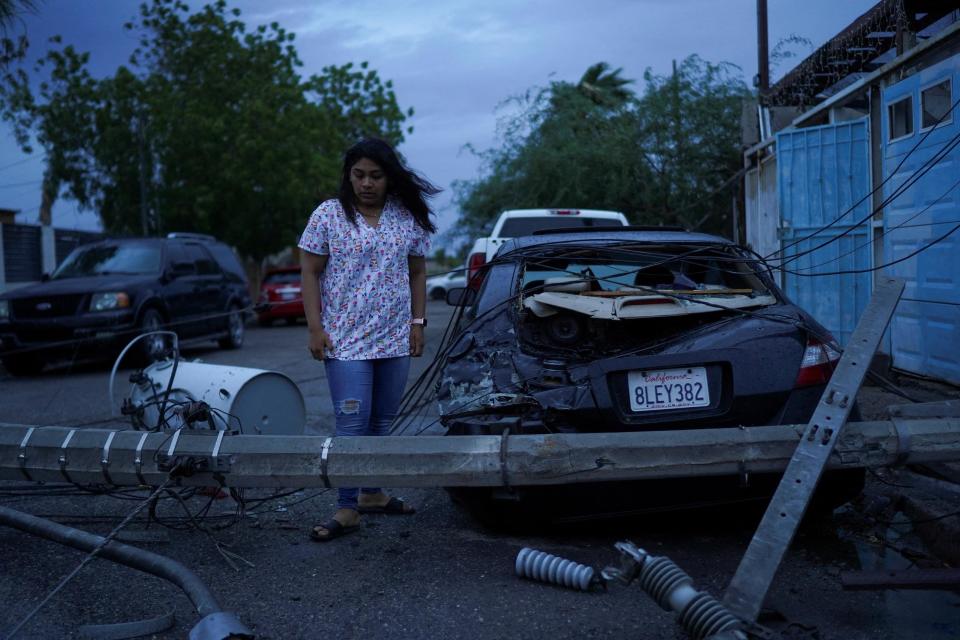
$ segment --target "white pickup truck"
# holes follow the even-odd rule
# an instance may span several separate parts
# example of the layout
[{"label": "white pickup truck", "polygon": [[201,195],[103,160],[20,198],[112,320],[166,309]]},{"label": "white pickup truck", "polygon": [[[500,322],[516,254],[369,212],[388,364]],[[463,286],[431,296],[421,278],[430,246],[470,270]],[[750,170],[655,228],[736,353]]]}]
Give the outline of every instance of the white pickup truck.
[{"label": "white pickup truck", "polygon": [[623,213],[611,211],[580,209],[516,209],[503,211],[497,221],[490,236],[477,239],[468,255],[467,263],[468,279],[472,286],[478,286],[481,280],[473,280],[473,276],[483,265],[492,260],[500,246],[508,239],[532,234],[536,231],[547,229],[568,229],[572,231],[586,227],[625,226],[629,224]]}]

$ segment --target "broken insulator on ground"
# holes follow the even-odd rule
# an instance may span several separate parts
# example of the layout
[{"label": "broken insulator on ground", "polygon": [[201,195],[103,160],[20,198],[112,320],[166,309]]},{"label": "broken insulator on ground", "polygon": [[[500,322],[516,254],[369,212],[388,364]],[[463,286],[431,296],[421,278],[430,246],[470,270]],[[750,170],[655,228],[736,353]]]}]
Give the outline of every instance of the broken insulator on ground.
[{"label": "broken insulator on ground", "polygon": [[744,626],[724,605],[709,594],[694,590],[692,578],[669,558],[651,556],[630,542],[619,542],[614,546],[622,555],[621,566],[605,568],[602,574],[604,580],[616,579],[626,584],[639,580],[641,586],[665,611],[675,611],[678,615],[678,623],[696,640],[704,640],[725,632],[729,638],[745,637],[739,631]]},{"label": "broken insulator on ground", "polygon": [[541,551],[525,547],[518,553],[515,564],[515,571],[518,576],[580,590],[586,591],[600,582],[593,568]]}]

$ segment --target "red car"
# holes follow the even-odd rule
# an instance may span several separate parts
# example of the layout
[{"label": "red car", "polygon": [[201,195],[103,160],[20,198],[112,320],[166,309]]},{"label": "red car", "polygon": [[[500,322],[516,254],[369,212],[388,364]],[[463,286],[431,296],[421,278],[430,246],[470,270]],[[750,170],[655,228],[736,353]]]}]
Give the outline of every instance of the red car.
[{"label": "red car", "polygon": [[305,318],[301,289],[301,272],[298,266],[269,269],[261,282],[258,304],[258,321],[261,326],[271,326],[275,320],[283,319],[289,324],[296,324],[299,318]]}]

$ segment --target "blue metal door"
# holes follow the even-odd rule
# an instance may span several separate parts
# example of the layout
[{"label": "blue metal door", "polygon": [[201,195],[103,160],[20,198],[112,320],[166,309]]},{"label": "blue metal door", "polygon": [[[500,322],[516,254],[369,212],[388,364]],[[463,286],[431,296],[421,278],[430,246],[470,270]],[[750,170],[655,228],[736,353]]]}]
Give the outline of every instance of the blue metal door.
[{"label": "blue metal door", "polygon": [[[835,273],[870,268],[872,252],[869,220],[864,221],[870,212],[870,160],[868,118],[837,124],[784,131],[777,135],[778,194],[781,216],[780,238],[785,269],[783,276],[784,289],[790,299],[809,312],[833,334],[842,345],[846,343],[870,297],[871,274]],[[829,230],[823,227],[839,219]]]},{"label": "blue metal door", "polygon": [[960,133],[960,115],[949,108],[960,96],[960,55],[921,71],[883,91],[883,162],[885,199],[903,190],[884,210],[883,263],[901,259],[935,242],[931,247],[887,269],[886,273],[904,279],[907,286],[890,326],[892,362],[897,368],[960,383],[960,230],[940,240],[960,223],[960,147],[949,149]]}]

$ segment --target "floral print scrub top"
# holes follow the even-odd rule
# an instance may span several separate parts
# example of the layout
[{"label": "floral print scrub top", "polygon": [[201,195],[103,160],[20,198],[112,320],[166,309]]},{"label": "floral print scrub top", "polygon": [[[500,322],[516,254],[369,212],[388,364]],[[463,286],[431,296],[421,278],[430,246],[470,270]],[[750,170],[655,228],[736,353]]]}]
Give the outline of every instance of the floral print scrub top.
[{"label": "floral print scrub top", "polygon": [[348,221],[338,199],[324,201],[312,214],[298,244],[301,249],[314,254],[330,256],[320,280],[323,325],[333,345],[328,357],[340,360],[366,360],[410,355],[411,296],[408,263],[408,256],[425,256],[429,249],[429,236],[397,198],[387,197],[377,228],[371,227],[358,212],[355,225]]}]

